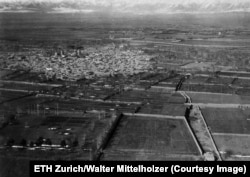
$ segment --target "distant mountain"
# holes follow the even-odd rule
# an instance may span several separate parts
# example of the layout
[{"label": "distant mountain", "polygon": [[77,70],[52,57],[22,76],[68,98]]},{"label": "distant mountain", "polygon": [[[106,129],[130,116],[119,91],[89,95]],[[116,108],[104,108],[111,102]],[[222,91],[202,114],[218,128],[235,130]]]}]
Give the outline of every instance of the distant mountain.
[{"label": "distant mountain", "polygon": [[250,0],[175,0],[170,2],[166,0],[70,0],[72,1],[66,0],[0,0],[0,9],[2,12],[9,11],[32,11],[55,12],[88,12],[101,11],[131,13],[137,14],[160,13],[221,13],[228,12],[245,11],[250,12]]}]

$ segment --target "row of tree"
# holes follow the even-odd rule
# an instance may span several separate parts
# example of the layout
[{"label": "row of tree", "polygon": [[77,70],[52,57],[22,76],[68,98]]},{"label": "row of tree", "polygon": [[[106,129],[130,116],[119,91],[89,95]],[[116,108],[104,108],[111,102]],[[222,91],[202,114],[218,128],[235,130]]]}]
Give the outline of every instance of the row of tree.
[{"label": "row of tree", "polygon": [[[23,138],[18,144],[17,142],[17,145],[25,147],[33,147],[37,146],[39,147],[43,145],[47,145],[51,146],[52,144],[52,143],[51,139],[47,138],[48,139],[44,139],[41,135],[34,143],[34,141],[30,141],[29,144],[26,139]],[[73,147],[77,147],[79,144],[78,140],[77,139],[76,137],[73,141],[73,142],[70,143],[63,139],[62,141],[61,139],[60,146],[63,147],[69,146]],[[13,138],[9,138],[6,143],[7,148],[8,147],[13,147],[11,146],[15,145],[15,140]]]}]

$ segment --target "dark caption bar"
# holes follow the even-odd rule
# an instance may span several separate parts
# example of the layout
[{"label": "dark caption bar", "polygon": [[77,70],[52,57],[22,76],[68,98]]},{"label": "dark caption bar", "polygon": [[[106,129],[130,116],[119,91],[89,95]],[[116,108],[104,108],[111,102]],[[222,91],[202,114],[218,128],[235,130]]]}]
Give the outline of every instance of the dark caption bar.
[{"label": "dark caption bar", "polygon": [[137,161],[133,162],[109,161],[100,162],[80,161],[30,161],[30,176],[35,177],[66,176],[70,176],[70,177],[87,175],[88,176],[125,176],[123,175],[130,176],[148,174],[157,176],[161,175],[176,176],[184,176],[188,175],[195,176],[212,176],[216,175],[237,176],[248,176],[250,173],[247,171],[250,167],[250,162],[185,162],[169,162],[159,161],[155,162],[149,161]]}]

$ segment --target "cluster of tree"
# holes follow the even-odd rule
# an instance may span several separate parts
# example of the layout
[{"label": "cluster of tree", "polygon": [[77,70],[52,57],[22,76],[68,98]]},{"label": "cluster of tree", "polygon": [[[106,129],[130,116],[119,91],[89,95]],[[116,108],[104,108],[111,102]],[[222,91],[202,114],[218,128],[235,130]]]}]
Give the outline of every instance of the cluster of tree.
[{"label": "cluster of tree", "polygon": [[188,121],[190,114],[191,110],[193,109],[193,105],[190,105],[190,107],[187,107],[185,113],[185,117]]},{"label": "cluster of tree", "polygon": [[181,89],[183,82],[187,79],[184,77],[182,77],[176,86],[175,92],[176,91],[177,91]]},{"label": "cluster of tree", "polygon": [[67,147],[65,146],[70,145],[72,147],[76,147],[80,144],[79,143],[77,139],[76,137],[73,141],[74,142],[67,142],[65,139],[61,140],[61,144],[60,142],[61,147]]},{"label": "cluster of tree", "polygon": [[[52,143],[51,139],[47,138],[48,139],[44,139],[41,135],[35,142],[31,141],[28,143],[27,144],[27,140],[23,138],[18,144],[17,142],[17,145],[25,147],[29,146],[30,147],[38,146],[47,145],[51,146],[52,144]],[[78,138],[75,138],[72,143],[69,143],[65,140],[63,139],[60,144],[62,146],[60,147],[65,147],[69,144],[70,144],[71,147],[77,147],[79,144],[78,140],[76,139]],[[8,147],[12,147],[15,143],[15,140],[13,138],[9,138],[6,143],[7,148]]]}]

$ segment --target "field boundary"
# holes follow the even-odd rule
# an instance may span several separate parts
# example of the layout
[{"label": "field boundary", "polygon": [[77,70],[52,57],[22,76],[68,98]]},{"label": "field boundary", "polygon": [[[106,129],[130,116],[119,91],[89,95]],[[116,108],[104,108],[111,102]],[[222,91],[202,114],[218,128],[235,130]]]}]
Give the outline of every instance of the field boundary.
[{"label": "field boundary", "polygon": [[44,86],[57,87],[64,86],[61,84],[54,84],[40,83],[33,82],[23,81],[18,81],[4,80],[0,80],[0,83],[9,83],[20,84],[33,85]]},{"label": "field boundary", "polygon": [[212,145],[213,143],[214,149],[215,149],[220,161],[222,161],[221,155],[216,145],[214,140],[208,127],[204,117],[203,116],[202,112],[201,111],[199,107],[200,117],[201,117],[203,122],[204,122],[205,125],[210,138],[212,141]]},{"label": "field boundary", "polygon": [[166,87],[162,86],[151,86],[151,88],[153,88],[158,89],[156,88],[162,89],[169,90],[172,91],[170,90],[174,91],[175,89],[175,87],[171,87],[167,86]]},{"label": "field boundary", "polygon": [[0,88],[0,91],[4,91],[17,92],[22,92],[29,93],[33,91],[26,90],[16,89],[4,88]]},{"label": "field boundary", "polygon": [[246,108],[250,108],[250,104],[233,104],[217,103],[186,103],[183,105],[188,105],[188,106],[192,105],[197,106],[204,108],[208,107],[213,108],[239,108],[243,107]]},{"label": "field boundary", "polygon": [[183,116],[171,116],[165,115],[153,114],[149,114],[135,113],[122,113],[126,116],[130,116],[143,117],[150,117],[164,119],[176,119],[183,120],[186,118]]},{"label": "field boundary", "polygon": [[[236,78],[241,79],[245,80],[243,79],[247,80],[250,80],[250,78],[246,76],[247,77],[237,76],[236,77]],[[219,77],[224,78],[231,78],[235,76],[232,76],[220,75]],[[196,74],[196,76],[200,76],[209,77],[209,75],[205,74]],[[237,75],[237,74],[236,73],[236,75]]]},{"label": "field boundary", "polygon": [[185,121],[186,127],[187,127],[189,132],[191,135],[196,145],[196,147],[197,147],[199,152],[202,157],[203,155],[203,151],[199,143],[198,142],[198,141],[191,128],[189,124],[186,119],[185,117],[184,119],[184,123]]},{"label": "field boundary", "polygon": [[204,94],[211,95],[209,94],[218,95],[225,95],[232,96],[235,94],[226,93],[212,92],[207,92],[193,91],[186,91],[185,90],[186,94],[192,93],[190,94]]},{"label": "field boundary", "polygon": [[250,134],[246,134],[232,133],[212,133],[212,135],[219,136],[239,136],[246,137],[250,137]]},{"label": "field boundary", "polygon": [[[84,101],[100,102],[101,103],[117,103],[126,104],[130,104],[141,105],[141,102],[135,102],[119,101],[104,100],[100,99],[90,99],[84,98],[70,97],[70,99]],[[61,96],[54,95],[48,94],[42,94],[40,93],[35,95],[38,97],[50,97],[61,98]]]},{"label": "field boundary", "polygon": [[189,95],[187,95],[185,91],[176,91],[179,93],[186,99],[187,99],[188,103],[191,104],[192,103],[191,99]]}]

